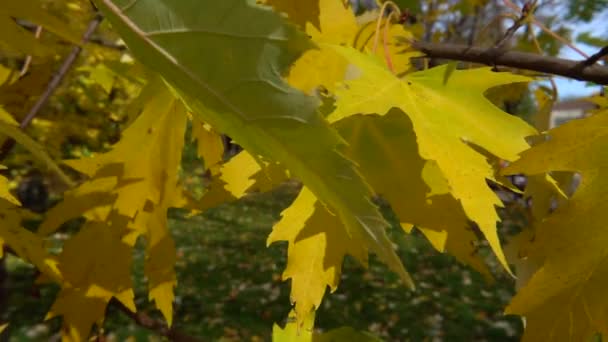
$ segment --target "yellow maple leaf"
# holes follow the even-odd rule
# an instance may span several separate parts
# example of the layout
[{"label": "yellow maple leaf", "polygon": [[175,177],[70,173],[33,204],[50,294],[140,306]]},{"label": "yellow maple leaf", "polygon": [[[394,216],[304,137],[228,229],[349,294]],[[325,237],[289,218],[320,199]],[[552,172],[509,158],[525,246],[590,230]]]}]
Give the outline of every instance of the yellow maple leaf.
[{"label": "yellow maple leaf", "polygon": [[[147,104],[144,111],[136,121],[126,129],[121,140],[109,152],[98,155],[93,158],[87,158],[64,161],[67,165],[91,177],[118,177],[118,186],[132,181],[132,185],[121,190],[115,206],[119,213],[132,218],[147,200],[158,203],[164,186],[162,177],[165,171],[178,165],[165,165],[159,155],[171,155],[177,153],[181,154],[181,150],[177,151],[174,142],[178,139],[183,139],[183,135],[178,137],[184,131],[185,110],[180,101],[166,88]],[[169,171],[177,173],[177,169]]]},{"label": "yellow maple leaf", "polygon": [[[291,67],[287,80],[291,85],[309,94],[321,85],[330,91],[334,92],[336,83],[344,79],[347,69],[348,62],[342,57],[330,49],[321,46],[317,49],[312,49],[305,52]],[[306,31],[315,43],[323,43],[352,45],[359,28],[352,9],[344,5],[341,0],[318,0],[320,9],[320,30],[310,24],[306,25]]]},{"label": "yellow maple leaf", "polygon": [[296,313],[292,310],[289,314],[287,321],[284,328],[282,328],[275,323],[272,330],[272,342],[309,342],[313,341],[313,332],[315,315],[314,311],[310,313],[300,325],[296,321]]},{"label": "yellow maple leaf", "polygon": [[197,119],[192,119],[192,140],[197,140],[197,155],[203,159],[205,168],[211,171],[211,174],[216,174],[223,159],[224,149],[224,145],[221,136],[216,132],[207,124]]},{"label": "yellow maple leaf", "polygon": [[409,233],[414,224],[418,227],[436,249],[442,252],[446,251],[455,256],[460,261],[468,264],[489,277],[489,273],[483,262],[476,253],[478,239],[470,227],[462,206],[449,193],[449,186],[434,161],[424,161],[419,155],[416,139],[410,119],[399,110],[393,109],[383,116],[353,116],[333,124],[349,144],[344,153],[359,164],[362,173],[376,192],[388,201],[400,220],[404,229]]},{"label": "yellow maple leaf", "polygon": [[554,101],[543,89],[539,88],[534,93],[535,98],[538,104],[539,110],[534,114],[533,119],[534,124],[537,129],[542,132],[547,130],[550,128],[551,114]]},{"label": "yellow maple leaf", "polygon": [[604,112],[585,119],[573,121],[547,132],[549,139],[522,153],[521,158],[504,170],[506,174],[523,173],[531,175],[542,174],[551,171],[580,172],[583,178],[580,186],[571,198],[535,227],[535,238],[531,244],[529,255],[536,260],[540,260],[540,267],[513,299],[506,312],[525,316],[526,322],[525,341],[547,341],[554,340],[587,341],[597,332],[608,334],[608,317],[605,310],[608,305],[605,294],[605,285],[608,278],[608,236],[603,218],[606,211],[606,191],[608,187],[606,170],[608,163],[604,147],[608,141],[608,113]]},{"label": "yellow maple leaf", "polygon": [[292,279],[291,292],[291,298],[295,305],[298,321],[302,322],[312,311],[319,307],[327,287],[333,292],[337,288],[340,278],[343,258],[348,254],[354,257],[366,266],[368,252],[363,241],[350,237],[346,229],[337,217],[328,211],[307,188],[303,188],[293,204],[283,212],[281,220],[273,227],[273,231],[268,238],[268,244],[278,241],[288,241],[288,263],[283,275],[283,280]]},{"label": "yellow maple leaf", "polygon": [[122,237],[127,230],[120,231],[101,222],[88,222],[77,234],[66,242],[62,251],[58,258],[59,266],[63,279],[62,288],[48,314],[47,319],[57,316],[63,316],[65,328],[62,332],[65,339],[75,341],[87,340],[91,328],[94,323],[103,320],[107,303],[115,297],[131,310],[135,311],[134,297],[131,280],[131,261],[132,247],[122,242]]},{"label": "yellow maple leaf", "polygon": [[392,66],[392,72],[400,76],[412,70],[412,64],[409,58],[420,56],[420,52],[411,49],[409,42],[414,39],[413,33],[405,29],[403,25],[391,22],[386,29],[386,20],[382,20],[380,32],[376,31],[377,26],[375,20],[362,25],[356,37],[353,47],[361,51],[369,52],[374,54],[386,64],[390,62]]},{"label": "yellow maple leaf", "polygon": [[57,268],[57,261],[54,256],[48,253],[43,239],[30,231],[21,226],[21,221],[27,214],[19,207],[20,203],[9,191],[9,183],[7,178],[0,176],[0,218],[2,218],[2,223],[0,226],[0,258],[4,256],[3,247],[5,244],[11,247],[15,254],[24,260],[31,263],[39,269],[43,274],[52,279],[57,280],[61,278],[59,270]]},{"label": "yellow maple leaf", "polygon": [[[382,32],[376,32],[375,22],[359,25],[352,9],[341,0],[318,0],[320,9],[320,23],[319,28],[309,24],[306,27],[306,31],[313,41],[319,45],[317,49],[308,50],[294,64],[291,68],[287,80],[291,85],[307,93],[313,92],[319,85],[334,93],[337,83],[348,77],[348,61],[326,44],[351,46],[361,50],[371,51],[374,47],[375,36],[382,37],[380,45],[376,46],[376,54],[381,58],[389,57],[396,73],[401,74],[411,69],[410,58],[420,53],[416,52],[407,52],[408,45],[406,41],[412,38],[412,34],[404,29],[403,25],[389,23],[388,30],[384,35],[384,22],[382,26]],[[388,53],[383,49],[387,47]]]},{"label": "yellow maple leaf", "polygon": [[528,176],[524,193],[524,199],[532,199],[531,208],[531,212],[534,220],[540,222],[549,214],[554,203],[554,201],[558,200],[562,201],[567,199],[567,197],[558,185],[555,179],[548,174],[542,174]]},{"label": "yellow maple leaf", "polygon": [[[120,241],[120,246],[125,246],[129,249],[128,261],[137,237],[142,235],[148,240],[144,272],[149,280],[149,297],[163,314],[170,325],[172,321],[173,290],[176,284],[176,278],[173,269],[176,257],[175,248],[167,227],[167,209],[183,202],[180,197],[182,193],[178,178],[178,174],[183,146],[187,115],[185,107],[161,81],[156,89],[156,96],[151,96],[142,113],[124,132],[123,137],[109,152],[90,158],[65,162],[92,178],[67,194],[62,202],[50,210],[46,220],[40,227],[39,234],[43,236],[52,232],[68,219],[84,215],[88,226],[104,225],[109,234],[115,234]],[[92,324],[103,317],[105,305],[112,297],[116,297],[129,307],[130,292],[111,290],[97,284],[104,279],[90,278],[81,281],[79,286],[69,285],[75,281],[66,278],[62,284],[65,293],[59,298],[50,315],[63,315],[66,327],[66,338],[86,336]],[[68,270],[79,267],[81,261],[68,257],[61,259],[62,274],[69,274]],[[86,305],[88,296],[94,299],[87,314],[80,317],[76,315],[77,310],[70,309],[68,305]],[[92,239],[94,234],[81,231],[77,236],[81,234]],[[63,253],[69,253],[68,247],[67,243]],[[82,248],[86,248],[86,243],[82,242]]]},{"label": "yellow maple leaf", "polygon": [[251,192],[259,191],[262,192],[268,191],[287,180],[289,177],[289,172],[276,163],[265,162],[261,160],[256,160],[251,154],[246,151],[242,151],[222,165],[217,173],[213,178],[202,197],[195,206],[194,209],[204,211],[220,204],[230,202],[240,198]]},{"label": "yellow maple leaf", "polygon": [[361,70],[362,76],[346,83],[345,88],[337,93],[336,110],[327,118],[332,123],[358,113],[377,115],[385,115],[393,108],[398,108],[410,118],[417,138],[419,153],[423,159],[435,162],[448,183],[452,196],[460,201],[467,216],[478,225],[502,265],[508,269],[496,231],[496,223],[499,219],[495,207],[503,206],[499,199],[486,183],[486,179],[494,180],[494,172],[484,156],[469,145],[478,146],[501,159],[512,160],[517,159],[517,154],[528,147],[524,137],[535,134],[535,130],[520,119],[503,112],[493,105],[483,95],[488,88],[509,83],[530,81],[525,77],[504,73],[496,73],[487,68],[454,71],[448,82],[444,84],[445,65],[397,78],[376,58],[346,47],[334,46],[333,48]]}]

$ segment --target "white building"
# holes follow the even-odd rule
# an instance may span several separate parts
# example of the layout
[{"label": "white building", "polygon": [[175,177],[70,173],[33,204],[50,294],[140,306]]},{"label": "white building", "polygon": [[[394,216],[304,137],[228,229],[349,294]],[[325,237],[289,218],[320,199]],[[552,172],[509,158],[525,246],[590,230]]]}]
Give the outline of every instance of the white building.
[{"label": "white building", "polygon": [[590,110],[597,108],[597,107],[594,103],[587,101],[583,99],[572,99],[570,100],[566,100],[555,104],[553,107],[550,120],[550,128],[558,126],[568,121],[585,117]]}]

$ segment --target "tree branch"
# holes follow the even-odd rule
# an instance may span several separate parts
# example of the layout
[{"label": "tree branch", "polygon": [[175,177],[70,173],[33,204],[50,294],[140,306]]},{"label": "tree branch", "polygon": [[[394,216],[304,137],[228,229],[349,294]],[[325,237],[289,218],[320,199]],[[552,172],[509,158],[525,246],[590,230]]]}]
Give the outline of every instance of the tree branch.
[{"label": "tree branch", "polygon": [[548,74],[557,75],[573,79],[592,82],[603,85],[608,85],[608,67],[597,65],[586,65],[585,61],[577,61],[558,58],[529,53],[514,51],[505,51],[498,53],[492,48],[488,49],[476,47],[471,47],[463,45],[429,43],[417,41],[410,43],[413,48],[422,52],[429,58],[439,58],[463,61],[484,64],[492,66],[499,65],[539,72]]},{"label": "tree branch", "polygon": [[167,326],[164,322],[155,319],[142,312],[134,313],[120,302],[114,298],[110,302],[113,306],[117,307],[120,311],[129,317],[138,325],[154,332],[169,339],[170,341],[181,342],[200,342],[203,341],[193,336],[187,335]]},{"label": "tree branch", "polygon": [[603,48],[583,62],[584,66],[589,66],[594,64],[596,63],[602,58],[608,55],[608,46],[604,46]]}]

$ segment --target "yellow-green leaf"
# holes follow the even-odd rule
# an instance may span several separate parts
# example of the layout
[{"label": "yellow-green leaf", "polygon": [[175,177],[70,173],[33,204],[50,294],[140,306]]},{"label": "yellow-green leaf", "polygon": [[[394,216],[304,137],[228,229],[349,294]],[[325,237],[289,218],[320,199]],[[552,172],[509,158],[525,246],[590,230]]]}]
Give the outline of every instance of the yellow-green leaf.
[{"label": "yellow-green leaf", "polygon": [[[123,263],[130,261],[133,246],[137,238],[143,235],[147,240],[144,272],[148,279],[149,297],[166,318],[169,325],[172,321],[173,290],[176,284],[176,277],[173,269],[176,259],[175,248],[167,227],[167,209],[183,202],[180,197],[182,192],[178,177],[187,119],[186,109],[161,80],[152,80],[158,84],[149,86],[149,91],[154,90],[154,94],[144,106],[143,111],[123,133],[123,137],[109,152],[85,159],[66,161],[67,164],[92,178],[75,189],[67,193],[63,201],[51,210],[40,228],[40,235],[51,233],[65,220],[83,215],[87,220],[87,225],[95,227],[100,223],[115,238],[120,239],[120,245],[130,249]],[[64,298],[59,298],[51,313],[64,316],[64,323],[68,328],[66,334],[83,338],[95,321],[103,318],[104,303],[113,297],[124,300],[126,306],[129,299],[129,293],[113,291],[100,292],[90,301],[90,309],[84,316],[78,316],[74,313],[89,302],[81,296],[88,296],[92,290],[81,291],[84,285],[76,289],[66,288],[66,284],[62,284],[66,292]],[[81,266],[70,258],[64,258],[60,265],[62,269]],[[96,287],[95,279],[90,280],[90,286]],[[84,241],[82,248],[87,248]],[[77,305],[76,310],[70,305]]]},{"label": "yellow-green leaf", "polygon": [[73,341],[82,341],[87,339],[91,328],[94,323],[103,320],[107,304],[112,298],[116,298],[132,311],[135,312],[134,296],[131,279],[131,259],[132,251],[131,247],[123,242],[122,237],[127,232],[114,229],[101,222],[89,222],[76,235],[66,242],[62,251],[58,258],[62,278],[62,288],[48,314],[47,319],[57,316],[63,316],[65,327],[62,332],[65,339]]},{"label": "yellow-green leaf", "polygon": [[608,175],[608,160],[605,149],[608,139],[608,113],[604,112],[581,120],[575,120],[548,132],[549,139],[522,153],[521,158],[504,170],[506,174],[523,173],[530,175],[541,174],[552,171],[581,172],[582,182],[572,197],[535,227],[535,236],[529,247],[530,257],[540,261],[540,267],[513,299],[506,312],[524,316],[526,320],[525,341],[587,341],[597,332],[608,334],[608,317],[605,312],[608,304],[605,294],[605,285],[608,280],[608,237],[604,218],[607,211]]},{"label": "yellow-green leaf", "polygon": [[[344,79],[347,69],[347,61],[341,56],[330,49],[320,46],[319,48],[306,51],[291,68],[287,80],[293,86],[307,93],[311,93],[319,86],[323,86],[330,91],[334,92],[336,83]],[[316,43],[323,43],[352,45],[359,28],[353,11],[340,0],[317,0],[320,7],[320,31],[312,25],[306,25],[306,31]]]},{"label": "yellow-green leaf", "polygon": [[213,130],[210,126],[199,120],[192,120],[192,139],[197,141],[197,151],[199,156],[203,159],[205,168],[211,171],[212,175],[216,173],[223,159],[224,147],[221,136]]},{"label": "yellow-green leaf", "polygon": [[[226,133],[257,158],[279,163],[300,180],[343,222],[351,238],[362,241],[408,283],[409,279],[385,232],[387,225],[375,205],[370,202],[371,190],[356,170],[355,165],[337,151],[344,141],[328,124],[318,111],[318,101],[289,86],[282,77],[294,61],[313,45],[307,38],[270,9],[256,5],[254,1],[214,1],[186,0],[182,1],[140,0],[135,7],[127,0],[95,0],[98,6],[129,46],[135,57],[160,74],[179,92],[193,113],[219,131]],[[149,21],[160,13],[167,20]],[[309,143],[314,136],[314,144]]]},{"label": "yellow-green leaf", "polygon": [[417,138],[419,153],[423,159],[435,162],[448,183],[452,196],[461,202],[467,216],[479,226],[502,265],[508,269],[496,231],[496,224],[499,218],[494,207],[501,206],[500,200],[486,184],[486,179],[494,179],[494,172],[484,156],[469,145],[475,145],[502,159],[515,160],[518,153],[529,147],[524,138],[536,132],[520,119],[503,112],[489,102],[483,94],[490,87],[516,82],[526,82],[528,78],[506,73],[496,73],[487,68],[454,71],[448,83],[442,84],[446,66],[438,67],[397,78],[376,58],[345,47],[333,46],[337,51],[359,68],[362,74],[359,78],[346,82],[344,90],[339,91],[335,110],[328,118],[332,123],[358,113],[366,114],[385,115],[393,108],[397,108],[410,117]]},{"label": "yellow-green leaf", "polygon": [[405,229],[408,233],[414,225],[418,227],[436,249],[442,252],[446,251],[457,257],[459,261],[466,263],[488,276],[489,272],[477,254],[478,239],[471,228],[461,205],[449,193],[449,186],[434,161],[425,161],[419,155],[416,139],[410,119],[401,111],[394,109],[383,116],[352,116],[334,124],[349,143],[344,153],[359,164],[362,173],[378,194],[388,201]]},{"label": "yellow-green leaf", "polygon": [[[48,168],[56,173],[66,185],[73,187],[74,183],[70,179],[53,160],[52,158],[47,155],[43,147],[24,133],[17,127],[14,125],[14,121],[2,119],[0,119],[0,133],[12,138],[26,149],[35,157],[46,164]],[[10,114],[6,113],[0,106],[0,112],[4,112],[0,118],[5,118],[10,117]]]},{"label": "yellow-green leaf", "polygon": [[295,311],[300,322],[319,306],[327,288],[332,292],[336,290],[340,279],[343,259],[347,254],[353,256],[363,264],[367,264],[367,252],[364,242],[349,237],[346,229],[337,217],[328,211],[307,188],[303,188],[293,204],[282,213],[282,218],[274,227],[272,232],[268,238],[268,244],[278,241],[288,241],[288,263],[283,275],[284,280],[291,279],[291,299],[295,304]]},{"label": "yellow-green leaf", "polygon": [[272,342],[313,342],[313,330],[315,317],[315,313],[313,312],[308,315],[301,324],[296,323],[296,313],[292,310],[289,314],[286,325],[283,329],[275,323],[272,330]]}]

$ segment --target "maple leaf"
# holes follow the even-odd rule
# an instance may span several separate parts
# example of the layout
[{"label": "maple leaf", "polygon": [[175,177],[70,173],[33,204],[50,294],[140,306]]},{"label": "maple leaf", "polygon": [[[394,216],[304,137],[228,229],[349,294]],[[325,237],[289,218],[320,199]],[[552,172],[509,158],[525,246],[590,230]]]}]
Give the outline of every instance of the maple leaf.
[{"label": "maple leaf", "polygon": [[80,231],[66,242],[62,251],[58,258],[62,279],[62,288],[48,314],[47,319],[61,315],[64,319],[65,328],[62,332],[64,338],[73,341],[87,340],[92,325],[96,322],[103,320],[107,304],[114,296],[129,309],[135,311],[134,297],[131,280],[131,261],[132,247],[121,240],[126,230],[121,231],[115,227],[110,227],[101,222],[88,222]]},{"label": "maple leaf", "polygon": [[513,160],[517,158],[517,154],[529,147],[524,138],[534,134],[535,130],[520,119],[503,112],[493,105],[483,95],[488,88],[509,83],[530,81],[525,77],[504,73],[496,73],[487,68],[453,71],[448,83],[444,84],[445,65],[398,78],[373,56],[369,56],[350,48],[335,46],[333,48],[361,70],[362,75],[357,79],[345,82],[344,88],[337,92],[336,110],[328,116],[328,121],[335,122],[355,114],[385,115],[393,108],[398,108],[410,118],[417,138],[419,153],[423,159],[435,162],[440,172],[447,181],[452,196],[460,201],[467,216],[478,225],[502,265],[508,269],[496,231],[496,223],[499,219],[495,207],[502,206],[498,196],[487,186],[486,179],[494,180],[494,172],[484,156],[469,145],[478,146],[503,160]]},{"label": "maple leaf", "polygon": [[[63,201],[51,209],[39,230],[39,235],[43,236],[52,232],[68,219],[84,215],[89,226],[103,225],[113,237],[113,248],[128,247],[130,254],[124,257],[130,260],[132,249],[138,236],[144,236],[147,240],[144,272],[148,279],[149,296],[163,314],[168,323],[172,322],[173,290],[177,282],[173,268],[176,258],[175,248],[167,227],[167,209],[181,203],[178,173],[181,160],[187,116],[185,107],[164,84],[161,79],[151,80],[157,83],[155,96],[151,96],[142,113],[123,133],[123,137],[110,151],[91,158],[66,161],[67,164],[92,178],[75,189],[67,192]],[[50,315],[63,315],[67,336],[86,336],[92,324],[103,317],[105,306],[112,297],[119,298],[127,307],[135,309],[127,302],[128,292],[107,289],[125,283],[115,276],[116,283],[101,286],[104,290],[91,297],[91,289],[99,288],[100,277],[80,280],[79,286],[65,286],[65,295],[58,298]],[[59,266],[63,269],[78,267],[78,261],[65,257]],[[76,316],[78,306],[91,306],[86,315]],[[90,260],[97,260],[94,251],[82,250]],[[86,237],[93,239],[93,233],[81,233]],[[83,241],[82,248],[87,246]]]},{"label": "maple leaf", "polygon": [[267,240],[268,244],[278,241],[288,241],[288,263],[283,275],[283,280],[292,279],[291,298],[295,305],[295,311],[300,319],[319,307],[328,285],[331,292],[336,291],[340,278],[343,258],[348,254],[354,257],[363,264],[367,266],[367,253],[364,242],[350,237],[344,226],[337,217],[327,210],[305,186],[292,205],[281,214],[282,218],[274,227]]},{"label": "maple leaf", "polygon": [[251,192],[259,191],[262,192],[268,191],[287,180],[289,176],[288,172],[278,164],[265,162],[260,160],[256,160],[253,156],[246,151],[242,151],[223,164],[213,178],[202,197],[192,208],[199,211],[204,211],[223,203],[227,203],[241,198]]},{"label": "maple leaf", "polygon": [[[344,79],[347,69],[348,62],[341,56],[330,49],[320,46],[319,49],[312,49],[305,52],[291,67],[287,80],[289,84],[307,93],[311,92],[321,85],[330,91],[334,92],[336,83]],[[306,31],[316,43],[345,44],[351,46],[359,28],[352,9],[344,5],[341,0],[317,0],[320,8],[319,23],[319,29],[311,24],[306,25]]]},{"label": "maple leaf", "polygon": [[[98,6],[129,46],[135,57],[159,73],[179,92],[193,113],[216,129],[229,135],[255,157],[279,163],[300,180],[342,221],[352,239],[360,240],[406,282],[410,280],[385,231],[387,225],[375,205],[371,203],[371,190],[356,170],[355,165],[337,151],[343,140],[329,125],[317,109],[319,101],[289,86],[282,77],[292,63],[313,45],[307,38],[270,9],[259,6],[252,1],[203,1],[187,0],[170,2],[155,0],[140,0],[135,7],[124,1],[96,0]],[[168,19],[152,22],[148,19],[159,14]],[[315,144],[310,144],[310,137],[315,138]]]},{"label": "maple leaf", "polygon": [[539,110],[534,114],[533,119],[534,124],[537,129],[542,132],[548,130],[550,127],[552,107],[554,102],[548,94],[544,90],[539,88],[534,93],[535,98],[538,104]]},{"label": "maple leaf", "polygon": [[[376,47],[376,54],[382,58],[389,57],[397,74],[407,72],[411,67],[410,58],[420,53],[414,52],[406,52],[408,45],[404,42],[412,38],[412,34],[404,29],[403,25],[395,24],[390,24],[385,35],[384,31],[376,33],[376,27],[375,22],[360,25],[351,8],[339,0],[319,0],[320,14],[320,24],[319,28],[309,24],[305,27],[307,33],[315,43],[319,44],[319,48],[306,51],[302,57],[297,60],[291,68],[287,80],[291,85],[305,92],[310,93],[321,86],[331,92],[335,91],[336,85],[348,75],[348,60],[326,45],[329,44],[351,46],[360,50],[373,50],[376,34],[382,37],[382,44]],[[385,45],[388,51],[383,50]]]},{"label": "maple leaf", "polygon": [[529,248],[529,256],[538,261],[540,267],[513,299],[507,308],[507,313],[523,315],[526,319],[525,341],[569,340],[574,341],[587,341],[597,332],[608,335],[608,318],[605,310],[608,305],[605,295],[605,285],[608,278],[608,253],[605,247],[608,242],[608,237],[602,218],[606,211],[606,199],[608,159],[603,148],[608,142],[608,113],[604,112],[585,119],[573,121],[551,130],[547,134],[550,138],[522,153],[520,159],[505,169],[504,174],[524,173],[529,175],[542,174],[550,171],[581,172],[582,182],[572,197],[535,226],[534,238]]},{"label": "maple leaf", "polygon": [[313,312],[308,316],[302,325],[297,324],[295,312],[292,310],[289,314],[287,321],[283,329],[275,323],[272,332],[272,341],[277,342],[326,342],[345,341],[370,342],[380,342],[382,340],[368,333],[357,331],[350,327],[343,327],[320,333],[313,331],[315,315]]},{"label": "maple leaf", "polygon": [[38,160],[46,164],[48,168],[57,174],[64,183],[70,187],[74,187],[74,183],[71,180],[45,151],[43,147],[27,135],[18,127],[18,123],[14,120],[10,114],[5,111],[1,106],[0,108],[0,133],[12,138],[34,156]]},{"label": "maple leaf", "polygon": [[296,315],[293,309],[289,314],[286,325],[283,329],[275,323],[272,330],[272,340],[276,342],[306,342],[313,341],[313,331],[314,327],[315,313],[313,312],[308,315],[302,324],[295,324]]},{"label": "maple leaf", "polygon": [[44,274],[48,277],[55,280],[59,280],[61,276],[57,266],[57,261],[55,257],[47,252],[45,244],[43,239],[30,231],[21,226],[21,221],[26,215],[20,207],[19,201],[10,194],[7,178],[0,176],[0,217],[2,220],[0,227],[0,257],[3,257],[3,248],[5,244],[12,248],[15,254],[24,260],[34,265]]},{"label": "maple leaf", "polygon": [[488,277],[489,272],[477,253],[478,238],[469,226],[467,217],[461,205],[449,193],[449,186],[434,161],[426,161],[420,157],[411,121],[407,116],[397,109],[392,109],[382,117],[357,115],[338,121],[334,125],[349,143],[344,153],[358,163],[362,173],[377,193],[387,200],[398,217],[404,229],[409,233],[413,225],[417,226],[439,252],[448,251],[460,261],[470,265]]},{"label": "maple leaf", "polygon": [[224,149],[224,145],[221,136],[217,133],[207,124],[195,119],[192,122],[192,140],[197,140],[197,150],[198,156],[202,158],[204,162],[205,169],[210,170],[211,174],[216,174],[223,159]]}]

